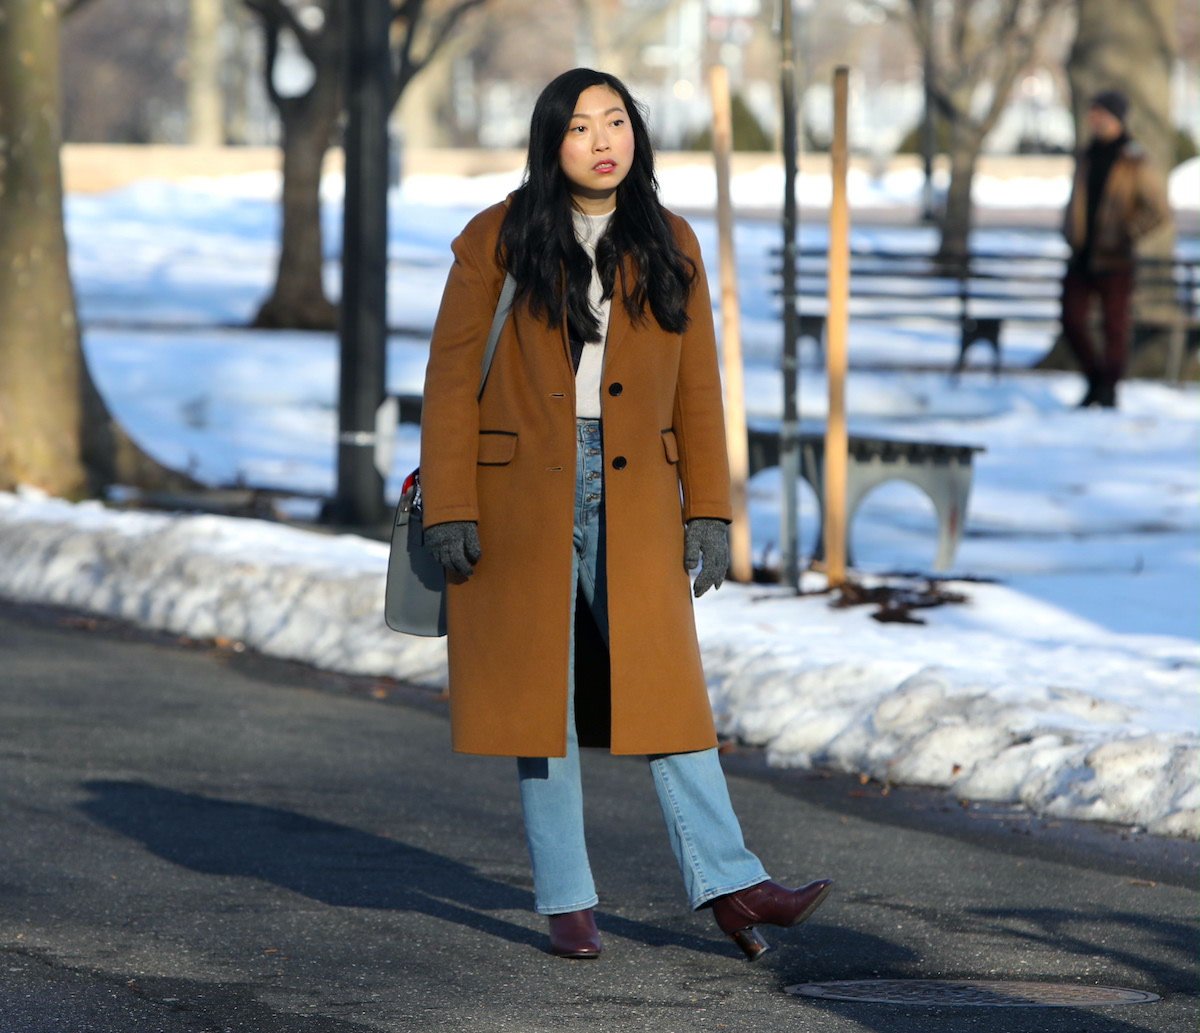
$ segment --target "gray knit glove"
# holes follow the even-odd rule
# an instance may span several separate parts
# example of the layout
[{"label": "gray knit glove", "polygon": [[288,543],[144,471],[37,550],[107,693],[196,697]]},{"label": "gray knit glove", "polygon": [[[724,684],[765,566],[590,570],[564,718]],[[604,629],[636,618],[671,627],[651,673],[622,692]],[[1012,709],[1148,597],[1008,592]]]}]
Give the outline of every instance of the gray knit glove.
[{"label": "gray knit glove", "polygon": [[452,521],[424,528],[423,536],[424,544],[441,565],[465,578],[470,577],[474,566],[481,558],[481,548],[476,523],[472,521]]},{"label": "gray knit glove", "polygon": [[720,587],[728,571],[730,560],[728,525],[723,521],[711,518],[697,518],[685,523],[685,552],[684,561],[685,569],[692,570],[703,562],[702,568],[694,582],[694,595],[698,598],[711,587],[715,589]]}]

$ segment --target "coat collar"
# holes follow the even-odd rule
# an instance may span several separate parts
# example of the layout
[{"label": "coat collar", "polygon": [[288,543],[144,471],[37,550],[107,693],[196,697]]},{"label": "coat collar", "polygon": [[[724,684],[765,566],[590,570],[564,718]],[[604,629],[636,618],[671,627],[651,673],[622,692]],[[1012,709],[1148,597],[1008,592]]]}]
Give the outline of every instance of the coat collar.
[{"label": "coat collar", "polygon": [[610,311],[606,344],[605,361],[607,365],[611,357],[619,351],[633,330],[633,326],[625,302],[627,287],[631,287],[634,281],[634,268],[632,259],[626,256],[617,272]]}]

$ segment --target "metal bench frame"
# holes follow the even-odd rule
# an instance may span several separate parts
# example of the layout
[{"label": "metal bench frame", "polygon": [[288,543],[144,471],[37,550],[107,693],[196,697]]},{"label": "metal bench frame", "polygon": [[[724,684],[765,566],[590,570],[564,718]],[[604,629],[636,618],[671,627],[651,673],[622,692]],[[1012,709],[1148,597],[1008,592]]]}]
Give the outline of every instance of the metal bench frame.
[{"label": "metal bench frame", "polygon": [[[963,535],[973,475],[973,458],[983,447],[939,442],[915,441],[851,434],[849,438],[846,509],[847,531],[847,563],[851,563],[850,532],[857,509],[876,486],[891,480],[905,480],[923,491],[933,504],[938,520],[938,538],[934,569],[941,572],[951,568]],[[813,552],[814,559],[823,556],[824,528],[824,434],[802,432],[798,437],[801,475],[811,485],[820,505],[821,519]],[[750,473],[779,464],[779,438],[776,430],[750,429]]]}]

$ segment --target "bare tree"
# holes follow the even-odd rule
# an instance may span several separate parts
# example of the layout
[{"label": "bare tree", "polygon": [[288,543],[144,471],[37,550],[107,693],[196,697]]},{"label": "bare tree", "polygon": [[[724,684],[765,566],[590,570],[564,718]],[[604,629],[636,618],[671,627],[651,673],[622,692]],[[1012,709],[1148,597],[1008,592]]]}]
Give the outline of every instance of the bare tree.
[{"label": "bare tree", "polygon": [[82,351],[64,233],[60,163],[59,8],[42,0],[6,0],[0,23],[0,266],[5,272],[0,278],[0,490],[30,484],[60,495],[80,497],[116,481],[147,486],[180,485],[186,480],[171,474],[145,455],[112,420],[89,375]]},{"label": "bare tree", "polygon": [[187,8],[157,0],[87,0],[73,4],[62,25],[63,127],[65,139],[76,142],[135,143],[186,142]]},{"label": "bare tree", "polygon": [[938,114],[949,127],[951,176],[945,207],[940,218],[941,241],[940,252],[944,258],[966,254],[972,222],[971,188],[982,145],[1001,117],[1017,77],[1034,59],[1038,43],[1051,18],[1068,7],[1072,0],[895,0],[887,9],[905,19],[919,50],[928,57],[929,89]]},{"label": "bare tree", "polygon": [[[333,140],[342,106],[343,68],[347,0],[243,0],[262,24],[266,49],[265,74],[268,93],[280,116],[282,127],[283,169],[282,225],[280,253],[275,285],[253,321],[257,326],[326,329],[336,326],[336,309],[326,296],[323,281],[323,244],[320,217],[319,193],[322,163]],[[393,109],[411,80],[428,65],[452,33],[464,14],[485,0],[450,0],[442,5],[432,0],[393,0],[394,75],[391,102]],[[309,66],[311,82],[300,92],[286,95],[277,82],[281,55],[286,47],[302,56]]]},{"label": "bare tree", "polygon": [[585,45],[581,49],[593,67],[607,71],[624,80],[631,78],[630,71],[637,72],[641,52],[646,43],[662,37],[665,23],[678,14],[682,0],[659,0],[655,4],[635,6],[619,0],[573,0]]}]

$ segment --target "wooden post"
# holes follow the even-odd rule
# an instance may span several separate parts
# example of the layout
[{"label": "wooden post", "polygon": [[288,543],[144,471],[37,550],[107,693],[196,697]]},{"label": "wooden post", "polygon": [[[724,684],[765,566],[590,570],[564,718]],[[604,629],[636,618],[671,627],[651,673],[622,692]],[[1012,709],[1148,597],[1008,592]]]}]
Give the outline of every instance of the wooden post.
[{"label": "wooden post", "polygon": [[834,127],[831,158],[832,198],[829,227],[826,343],[828,395],[828,415],[825,439],[823,499],[824,509],[824,550],[829,587],[840,587],[846,581],[846,505],[848,440],[845,406],[845,382],[847,367],[848,298],[849,292],[849,218],[846,183],[848,160],[847,122],[848,92],[848,69],[841,65],[834,72]]},{"label": "wooden post", "polygon": [[717,222],[719,246],[721,315],[725,402],[725,424],[732,493],[731,559],[730,576],[735,581],[749,583],[752,579],[752,555],[747,505],[748,441],[745,417],[743,363],[740,336],[739,300],[735,258],[733,213],[730,183],[730,158],[732,150],[732,121],[728,71],[722,64],[710,68],[710,88],[713,110],[713,145],[717,185]]}]

